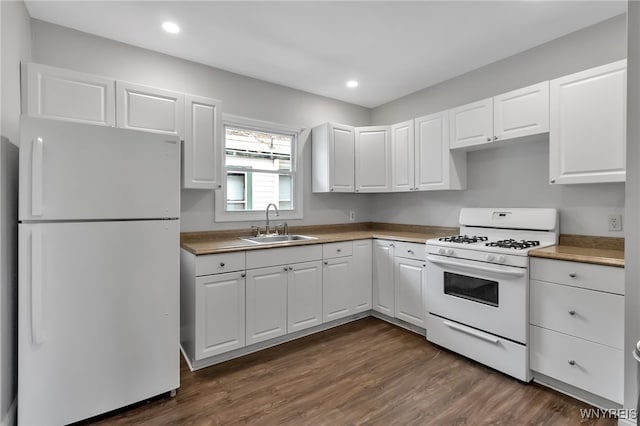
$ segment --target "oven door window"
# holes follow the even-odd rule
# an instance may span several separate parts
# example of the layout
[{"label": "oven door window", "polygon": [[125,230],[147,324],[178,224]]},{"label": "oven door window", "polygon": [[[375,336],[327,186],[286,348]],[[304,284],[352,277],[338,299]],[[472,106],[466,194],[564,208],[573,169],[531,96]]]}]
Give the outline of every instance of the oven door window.
[{"label": "oven door window", "polygon": [[474,277],[456,274],[448,272],[444,272],[444,292],[445,294],[462,298],[495,307],[499,307],[499,299],[498,282]]}]

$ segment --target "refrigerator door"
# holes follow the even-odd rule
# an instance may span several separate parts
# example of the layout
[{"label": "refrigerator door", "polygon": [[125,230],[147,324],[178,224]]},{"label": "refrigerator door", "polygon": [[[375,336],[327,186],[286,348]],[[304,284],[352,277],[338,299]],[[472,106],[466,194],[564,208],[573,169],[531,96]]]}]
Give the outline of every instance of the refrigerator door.
[{"label": "refrigerator door", "polygon": [[28,117],[22,116],[21,121],[20,162],[19,214],[20,221],[138,219],[179,218],[180,182],[180,145],[177,137],[137,131]]},{"label": "refrigerator door", "polygon": [[66,424],[94,416],[175,389],[179,387],[179,221],[175,220],[28,224],[20,224],[19,228],[18,379],[18,424],[25,425]]}]

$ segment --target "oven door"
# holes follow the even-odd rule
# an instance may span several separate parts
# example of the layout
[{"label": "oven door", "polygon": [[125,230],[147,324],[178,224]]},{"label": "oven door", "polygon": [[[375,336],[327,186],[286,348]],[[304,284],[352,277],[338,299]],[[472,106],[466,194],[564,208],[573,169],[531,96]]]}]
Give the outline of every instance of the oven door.
[{"label": "oven door", "polygon": [[425,303],[428,312],[520,343],[526,344],[528,319],[528,269],[435,255],[427,255]]}]

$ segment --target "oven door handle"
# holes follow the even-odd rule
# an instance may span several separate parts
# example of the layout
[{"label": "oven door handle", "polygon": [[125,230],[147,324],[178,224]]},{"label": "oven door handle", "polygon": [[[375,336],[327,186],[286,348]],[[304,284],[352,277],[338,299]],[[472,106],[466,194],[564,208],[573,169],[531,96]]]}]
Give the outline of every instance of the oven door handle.
[{"label": "oven door handle", "polygon": [[523,277],[526,273],[526,269],[522,268],[514,268],[506,269],[494,268],[486,266],[476,265],[469,265],[465,263],[461,263],[442,259],[431,256],[427,256],[426,259],[431,262],[437,264],[449,266],[457,268],[487,272],[491,273],[504,275],[516,277]]},{"label": "oven door handle", "polygon": [[475,337],[493,344],[499,344],[499,339],[491,335],[486,334],[468,327],[463,326],[458,324],[447,321],[443,321],[444,325],[452,329],[474,337]]}]

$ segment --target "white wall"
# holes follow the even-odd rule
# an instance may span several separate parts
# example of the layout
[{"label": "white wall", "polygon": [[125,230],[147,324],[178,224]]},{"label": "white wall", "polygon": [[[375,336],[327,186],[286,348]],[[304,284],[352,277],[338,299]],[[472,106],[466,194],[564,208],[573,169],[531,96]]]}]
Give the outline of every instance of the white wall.
[{"label": "white wall", "polygon": [[17,166],[20,105],[20,92],[19,65],[21,60],[29,60],[31,47],[30,32],[30,20],[23,3],[2,1],[0,5],[0,46],[1,56],[0,69],[1,89],[0,136],[0,421],[2,425],[12,425],[15,421],[15,401],[17,381],[16,353],[17,349],[17,314],[16,310],[17,292]]},{"label": "white wall", "polygon": [[[33,54],[34,62],[91,73],[168,89],[221,99],[224,112],[256,119],[273,121],[284,124],[309,128],[326,121],[334,121],[358,125],[367,125],[371,115],[369,109],[246,77],[128,45],[36,20],[32,20]],[[310,139],[302,141],[304,184],[304,220],[296,221],[291,225],[346,222],[349,210],[356,210],[359,222],[369,220],[369,196],[346,197],[335,194],[311,194],[311,154]],[[182,190],[182,231],[239,228],[249,228],[250,223],[213,223],[213,192],[204,190]]]},{"label": "white wall", "polygon": [[[460,207],[558,207],[561,213],[561,233],[624,236],[607,230],[607,215],[624,213],[624,184],[548,185],[548,136],[533,143],[470,153],[468,157],[468,190],[441,192],[380,195],[373,198],[372,220],[418,224],[456,226]],[[603,22],[426,89],[374,109],[372,113],[372,123],[389,124],[436,112],[535,83],[624,58],[626,54],[626,16],[622,15]]]},{"label": "white wall", "polygon": [[635,409],[638,396],[638,364],[631,354],[640,336],[640,266],[637,261],[640,256],[640,188],[640,122],[637,118],[640,114],[640,1],[628,1],[628,23],[628,96],[627,161],[626,206],[626,216],[635,220],[628,220],[625,235],[625,279],[626,283],[625,302],[625,408]]}]

